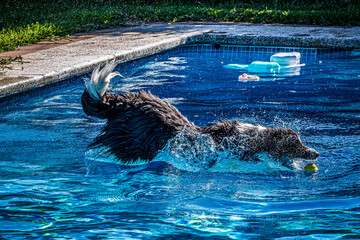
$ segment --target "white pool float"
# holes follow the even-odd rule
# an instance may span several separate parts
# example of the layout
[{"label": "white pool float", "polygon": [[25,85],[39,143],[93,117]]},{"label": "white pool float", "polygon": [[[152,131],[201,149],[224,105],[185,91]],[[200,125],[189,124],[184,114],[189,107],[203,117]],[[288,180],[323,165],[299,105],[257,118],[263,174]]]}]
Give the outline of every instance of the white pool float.
[{"label": "white pool float", "polygon": [[277,53],[273,55],[270,57],[270,61],[278,63],[281,67],[280,73],[289,76],[300,75],[300,71],[302,66],[306,66],[305,65],[300,63],[301,55],[299,52],[284,52],[282,53]]},{"label": "white pool float", "polygon": [[281,67],[292,67],[299,66],[303,66],[306,64],[300,64],[300,62],[301,54],[298,52],[285,52],[281,53],[277,53],[271,56],[270,58],[270,62],[274,62],[278,63]]}]

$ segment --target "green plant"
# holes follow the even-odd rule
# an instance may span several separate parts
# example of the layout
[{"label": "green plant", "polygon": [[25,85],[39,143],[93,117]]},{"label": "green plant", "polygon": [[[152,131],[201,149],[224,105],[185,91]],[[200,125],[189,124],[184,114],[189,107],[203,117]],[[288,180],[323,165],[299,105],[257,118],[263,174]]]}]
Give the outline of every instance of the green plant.
[{"label": "green plant", "polygon": [[61,28],[57,27],[53,24],[49,23],[41,24],[37,22],[22,27],[3,29],[5,30],[0,31],[0,50],[1,52],[13,50],[20,46],[28,45],[42,40],[50,40],[58,37],[64,35]]}]

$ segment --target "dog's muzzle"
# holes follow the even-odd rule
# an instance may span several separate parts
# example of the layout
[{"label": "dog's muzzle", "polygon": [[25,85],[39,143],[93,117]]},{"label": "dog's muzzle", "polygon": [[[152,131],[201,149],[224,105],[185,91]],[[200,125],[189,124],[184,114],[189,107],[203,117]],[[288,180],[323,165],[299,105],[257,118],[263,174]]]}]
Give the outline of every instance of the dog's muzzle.
[{"label": "dog's muzzle", "polygon": [[300,158],[302,158],[308,160],[316,160],[319,156],[320,155],[319,152],[318,152],[314,149],[307,147],[306,146],[303,150],[298,152],[299,153],[297,157]]}]

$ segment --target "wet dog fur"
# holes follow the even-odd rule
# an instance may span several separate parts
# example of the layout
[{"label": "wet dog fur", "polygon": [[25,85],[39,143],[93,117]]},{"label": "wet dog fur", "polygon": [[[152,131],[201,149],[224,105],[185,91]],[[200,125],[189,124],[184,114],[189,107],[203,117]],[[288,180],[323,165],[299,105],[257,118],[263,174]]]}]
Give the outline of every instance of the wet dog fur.
[{"label": "wet dog fur", "polygon": [[[112,93],[106,89],[110,80],[109,75],[117,64],[113,63],[111,65],[107,64],[100,72],[99,67],[93,71],[98,73],[89,81],[81,99],[84,112],[90,116],[107,119],[107,122],[100,133],[91,144],[90,147],[102,147],[105,154],[114,155],[118,161],[125,164],[134,163],[139,160],[150,161],[161,151],[169,140],[181,132],[185,127],[189,130],[209,135],[217,145],[220,150],[228,150],[239,156],[239,160],[248,160],[260,153],[266,153],[285,166],[290,166],[291,159],[298,158],[313,160],[319,156],[318,152],[304,145],[297,134],[289,129],[275,129],[234,121],[227,121],[219,122],[203,127],[197,127],[179,112],[176,107],[154,95],[149,92],[140,91],[136,93]],[[99,86],[103,89],[98,90]]]}]

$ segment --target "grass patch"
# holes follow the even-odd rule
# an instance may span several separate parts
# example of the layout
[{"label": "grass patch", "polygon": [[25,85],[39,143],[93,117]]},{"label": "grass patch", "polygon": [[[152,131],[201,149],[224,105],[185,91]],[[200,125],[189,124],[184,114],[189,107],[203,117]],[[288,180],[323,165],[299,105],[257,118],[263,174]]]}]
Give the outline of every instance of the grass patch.
[{"label": "grass patch", "polygon": [[1,52],[9,51],[14,50],[19,46],[29,45],[30,44],[44,40],[50,40],[58,37],[64,35],[64,33],[60,27],[58,27],[51,23],[47,23],[41,24],[37,22],[23,27],[19,27],[12,29],[13,28],[3,29],[0,33],[0,48]]},{"label": "grass patch", "polygon": [[261,23],[297,24],[317,25],[354,26],[360,26],[360,3],[356,0],[330,0],[326,1],[314,0],[299,0],[295,1],[275,0],[270,1],[260,0],[238,2],[238,1],[213,0],[183,1],[177,0],[163,1],[159,0],[154,2],[143,0],[128,1],[112,0],[65,0],[61,1],[49,0],[36,1],[32,0],[12,0],[2,4],[3,11],[0,17],[0,52],[13,50],[20,46],[31,44],[43,40],[47,40],[79,32],[87,32],[100,29],[117,28],[131,22],[162,22],[169,23],[187,21],[212,21],[216,22],[223,21]]}]

